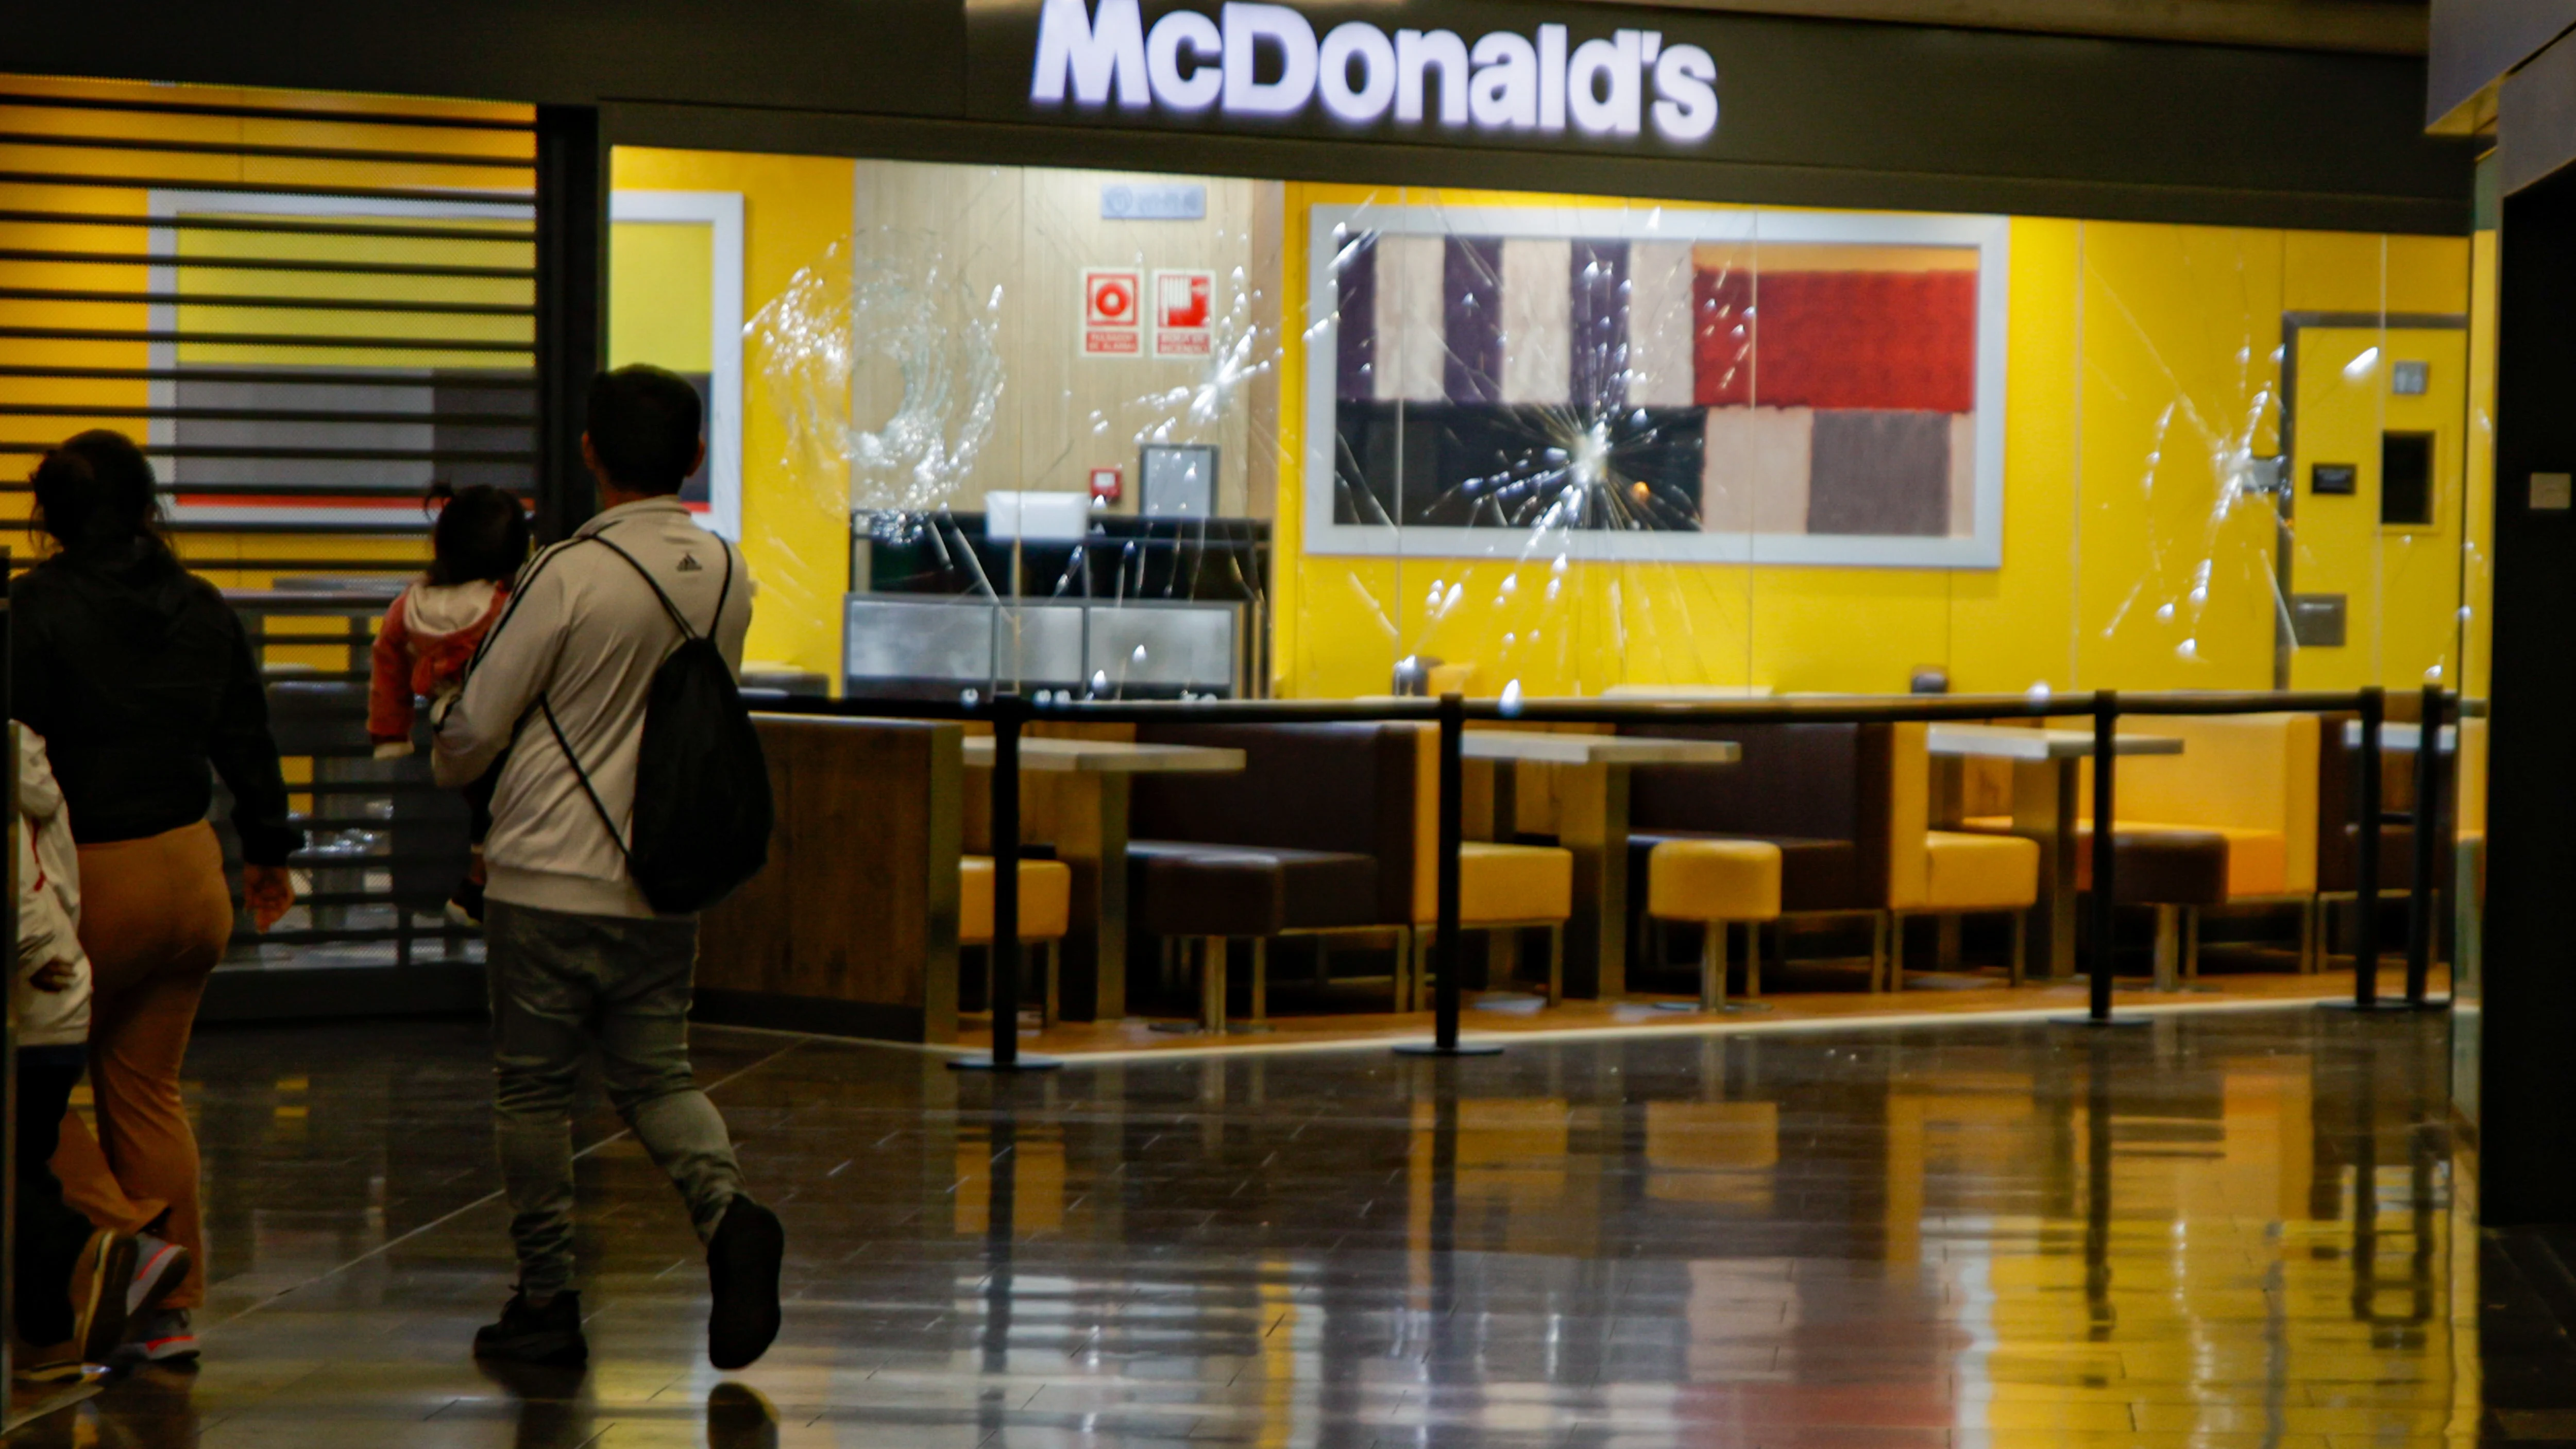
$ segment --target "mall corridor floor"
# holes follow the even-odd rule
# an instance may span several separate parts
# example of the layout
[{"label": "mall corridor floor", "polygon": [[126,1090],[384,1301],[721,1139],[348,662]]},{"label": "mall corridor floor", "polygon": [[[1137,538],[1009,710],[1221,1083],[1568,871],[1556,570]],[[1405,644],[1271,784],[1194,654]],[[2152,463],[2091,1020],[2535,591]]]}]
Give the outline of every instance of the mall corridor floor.
[{"label": "mall corridor floor", "polygon": [[145,1372],[11,1442],[103,1446],[1076,1446],[1121,1444],[1843,1449],[2111,1445],[2355,1446],[2485,1438],[2576,1441],[2576,1363],[2535,1256],[2496,1246],[2480,1292],[2466,1172],[2447,1123],[2448,1022],[2280,1008],[2166,1015],[2144,1030],[2089,1032],[2028,1021],[1518,1042],[1501,1058],[1429,1063],[1369,1049],[1114,1060],[1016,1080],[953,1072],[919,1051],[705,1029],[699,1064],[791,1235],[787,1331],[766,1362],[728,1380],[703,1360],[704,1271],[669,1187],[610,1119],[592,1123],[581,1189],[593,1366],[587,1374],[484,1374],[466,1348],[510,1282],[477,1027],[459,1023],[212,1030],[194,1054],[218,1279],[199,1374]]}]

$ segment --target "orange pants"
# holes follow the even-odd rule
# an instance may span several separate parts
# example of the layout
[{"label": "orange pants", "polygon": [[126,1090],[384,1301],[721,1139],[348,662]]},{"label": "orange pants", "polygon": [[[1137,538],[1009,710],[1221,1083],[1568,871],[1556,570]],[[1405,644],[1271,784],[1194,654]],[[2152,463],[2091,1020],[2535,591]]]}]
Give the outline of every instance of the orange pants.
[{"label": "orange pants", "polygon": [[68,1116],[53,1164],[69,1203],[101,1226],[134,1233],[168,1211],[167,1237],[190,1252],[195,1268],[163,1306],[189,1309],[201,1304],[208,1266],[199,1203],[199,1150],[180,1098],[179,1081],[200,997],[232,931],[233,912],[218,841],[210,826],[200,823],[148,838],[80,848],[82,912],[79,937],[92,963],[94,991],[89,1063],[99,1132],[95,1138],[77,1112]]}]

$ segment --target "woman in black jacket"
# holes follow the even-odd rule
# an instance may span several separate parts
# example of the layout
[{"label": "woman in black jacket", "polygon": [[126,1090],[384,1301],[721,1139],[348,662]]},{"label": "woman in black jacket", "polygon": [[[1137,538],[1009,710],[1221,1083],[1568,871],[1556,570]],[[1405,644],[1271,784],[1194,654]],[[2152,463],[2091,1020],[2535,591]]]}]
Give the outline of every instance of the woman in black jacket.
[{"label": "woman in black jacket", "polygon": [[105,1228],[146,1233],[145,1253],[165,1244],[187,1251],[194,1270],[134,1332],[153,1360],[193,1357],[189,1310],[202,1301],[207,1262],[198,1212],[198,1149],[180,1100],[179,1078],[201,993],[230,936],[234,916],[219,843],[208,822],[214,773],[230,788],[243,856],[244,904],[264,931],[293,904],[287,861],[304,839],[288,821],[288,800],[257,660],[243,627],[216,589],[183,569],[163,535],[156,482],[148,461],[125,435],[103,429],[79,434],[45,455],[32,475],[37,524],[51,540],[51,555],[11,584],[13,714],[46,739],[69,809],[82,875],[80,939],[93,964],[95,990],[90,1050],[98,1139],[73,1115],[54,1161],[68,1200]]}]

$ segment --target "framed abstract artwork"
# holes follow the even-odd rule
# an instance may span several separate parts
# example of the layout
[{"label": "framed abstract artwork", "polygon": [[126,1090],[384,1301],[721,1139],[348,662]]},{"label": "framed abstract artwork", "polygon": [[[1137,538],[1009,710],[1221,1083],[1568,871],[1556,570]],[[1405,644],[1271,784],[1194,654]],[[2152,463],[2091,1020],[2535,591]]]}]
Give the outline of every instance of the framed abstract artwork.
[{"label": "framed abstract artwork", "polygon": [[1316,206],[1310,213],[1306,529],[1312,551],[1501,558],[1540,555],[1642,560],[1970,568],[2000,565],[2008,224],[2002,217],[1604,207]]}]

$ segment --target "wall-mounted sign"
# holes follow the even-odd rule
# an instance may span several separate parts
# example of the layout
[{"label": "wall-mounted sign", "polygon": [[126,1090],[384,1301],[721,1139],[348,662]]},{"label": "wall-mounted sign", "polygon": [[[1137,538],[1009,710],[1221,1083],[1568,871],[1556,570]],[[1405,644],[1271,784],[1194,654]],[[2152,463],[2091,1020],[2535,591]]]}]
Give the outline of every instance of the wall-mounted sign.
[{"label": "wall-mounted sign", "polygon": [[1087,357],[1136,357],[1142,355],[1142,273],[1136,268],[1085,268],[1082,273],[1084,319],[1080,352]]},{"label": "wall-mounted sign", "polygon": [[1211,304],[1214,287],[1214,273],[1203,270],[1157,270],[1153,274],[1153,354],[1162,358],[1205,358],[1212,352]]},{"label": "wall-mounted sign", "polygon": [[1105,183],[1101,189],[1100,216],[1105,220],[1203,220],[1206,214],[1206,186],[1202,183],[1122,183]]},{"label": "wall-mounted sign", "polygon": [[1665,44],[1661,30],[1624,29],[1576,41],[1565,23],[1488,32],[1472,39],[1447,29],[1386,29],[1364,20],[1347,20],[1322,33],[1296,8],[1277,4],[1226,2],[1217,16],[1182,8],[1162,13],[1148,29],[1134,0],[1043,0],[1028,97],[1036,106],[1272,121],[1318,113],[1346,128],[1547,135],[1571,132],[1600,141],[1629,141],[1647,132],[1681,146],[1705,141],[1718,126],[1717,66],[1709,51],[1695,44]]}]

